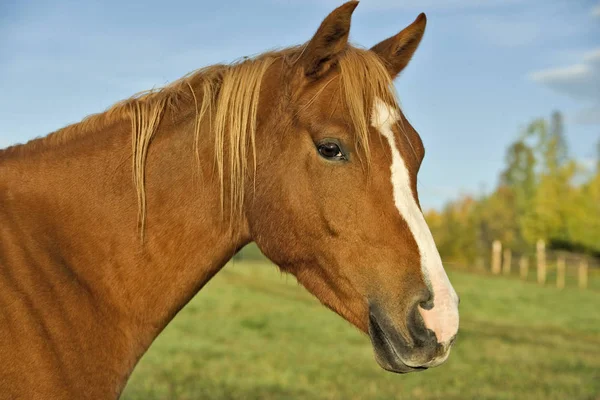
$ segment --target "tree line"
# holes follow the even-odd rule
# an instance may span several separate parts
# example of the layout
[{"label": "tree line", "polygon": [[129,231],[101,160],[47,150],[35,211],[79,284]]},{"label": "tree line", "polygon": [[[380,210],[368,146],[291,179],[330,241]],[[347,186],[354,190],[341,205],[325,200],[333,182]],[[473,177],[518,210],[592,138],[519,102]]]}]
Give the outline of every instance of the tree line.
[{"label": "tree line", "polygon": [[600,140],[596,150],[595,165],[584,164],[570,157],[564,134],[564,125],[562,115],[555,111],[549,119],[540,118],[532,121],[506,150],[505,167],[498,178],[498,184],[490,193],[477,196],[466,195],[446,204],[441,211],[431,210],[425,214],[441,254],[445,261],[470,264],[488,259],[493,240],[500,240],[504,246],[516,253],[531,254],[538,239],[544,240],[550,249],[565,250],[600,257]]}]

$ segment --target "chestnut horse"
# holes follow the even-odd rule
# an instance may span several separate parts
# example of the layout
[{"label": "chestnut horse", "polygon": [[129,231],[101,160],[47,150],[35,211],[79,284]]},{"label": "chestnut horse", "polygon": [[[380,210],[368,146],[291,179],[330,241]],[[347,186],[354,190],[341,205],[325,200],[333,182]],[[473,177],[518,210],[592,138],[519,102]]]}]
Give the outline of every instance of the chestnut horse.
[{"label": "chestnut horse", "polygon": [[174,316],[240,248],[252,241],[282,270],[292,274],[321,302],[370,336],[377,362],[386,370],[403,373],[434,367],[446,360],[458,329],[458,298],[448,279],[419,205],[416,176],[425,153],[422,142],[399,108],[393,90],[393,79],[407,66],[424,33],[427,18],[422,14],[402,31],[367,50],[348,45],[351,15],[358,3],[349,1],[332,12],[306,44],[226,65],[215,65],[195,72],[162,89],[144,93],[45,137],[0,151],[0,399],[117,399],[137,361]]}]

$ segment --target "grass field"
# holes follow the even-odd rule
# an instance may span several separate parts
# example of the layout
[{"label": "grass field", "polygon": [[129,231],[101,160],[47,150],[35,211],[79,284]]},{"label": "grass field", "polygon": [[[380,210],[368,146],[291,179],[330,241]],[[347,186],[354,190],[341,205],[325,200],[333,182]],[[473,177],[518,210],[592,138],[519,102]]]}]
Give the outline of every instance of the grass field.
[{"label": "grass field", "polygon": [[123,394],[124,399],[485,399],[600,399],[600,291],[569,288],[560,291],[552,287],[542,287],[510,278],[451,272],[450,277],[461,298],[461,327],[457,341],[449,361],[440,367],[422,372],[403,375],[390,374],[379,368],[374,360],[369,339],[332,312],[323,307],[290,277],[282,276],[271,264],[239,262],[224,268],[174,320],[155,342],[136,368]]}]

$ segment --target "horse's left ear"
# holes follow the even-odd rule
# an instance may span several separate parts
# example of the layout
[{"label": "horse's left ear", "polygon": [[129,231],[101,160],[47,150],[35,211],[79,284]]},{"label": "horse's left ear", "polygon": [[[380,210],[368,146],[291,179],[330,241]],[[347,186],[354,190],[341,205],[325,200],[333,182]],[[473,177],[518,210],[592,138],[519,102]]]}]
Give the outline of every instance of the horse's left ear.
[{"label": "horse's left ear", "polygon": [[351,16],[359,1],[350,1],[337,8],[328,15],[321,24],[314,36],[308,43],[302,55],[302,60],[305,76],[311,79],[318,79],[327,73],[336,63],[340,55],[347,45],[348,41],[351,20]]},{"label": "horse's left ear", "polygon": [[407,66],[418,46],[424,34],[426,25],[426,17],[424,13],[421,13],[414,22],[399,33],[379,43],[371,48],[384,62],[392,78],[394,78]]}]

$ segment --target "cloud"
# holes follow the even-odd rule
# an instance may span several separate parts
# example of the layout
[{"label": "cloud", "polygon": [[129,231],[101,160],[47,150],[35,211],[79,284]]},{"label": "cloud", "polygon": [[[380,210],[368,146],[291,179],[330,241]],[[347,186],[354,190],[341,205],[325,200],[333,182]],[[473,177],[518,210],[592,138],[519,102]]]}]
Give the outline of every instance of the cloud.
[{"label": "cloud", "polygon": [[598,18],[600,18],[600,4],[599,4],[592,8],[591,13],[592,16]]},{"label": "cloud", "polygon": [[543,85],[555,91],[569,96],[575,100],[592,104],[591,107],[580,112],[575,118],[579,122],[591,123],[600,122],[600,47],[584,54],[582,61],[576,64],[568,66],[543,70],[531,73],[529,77],[534,81]]}]

